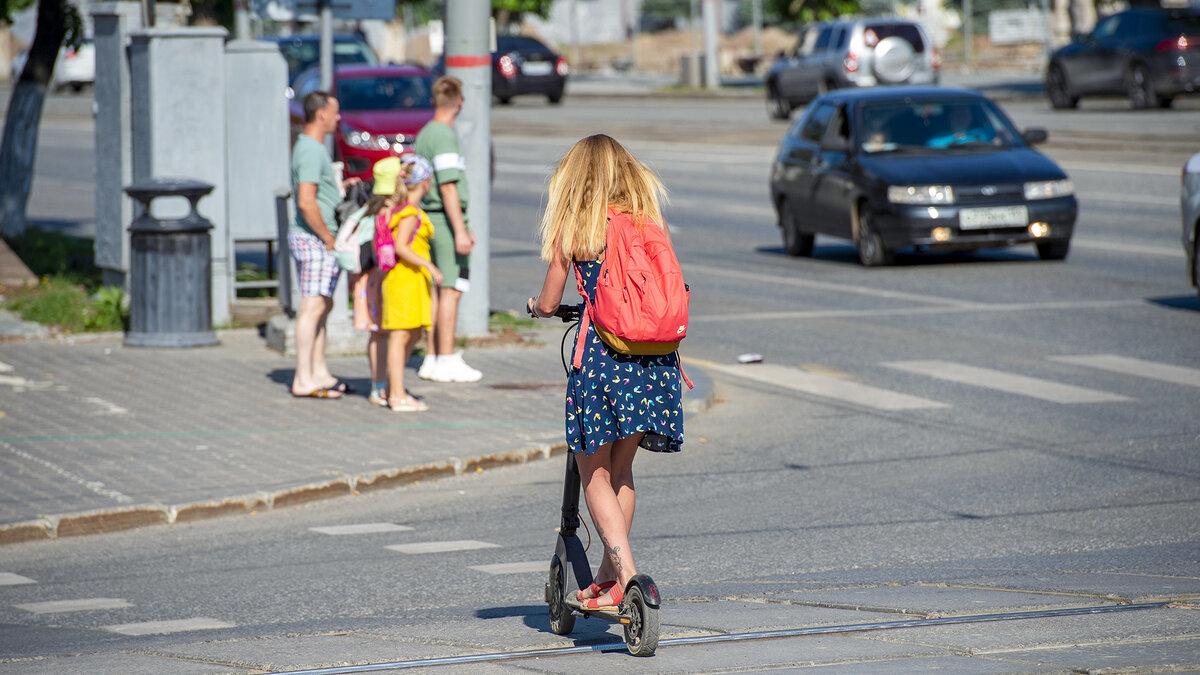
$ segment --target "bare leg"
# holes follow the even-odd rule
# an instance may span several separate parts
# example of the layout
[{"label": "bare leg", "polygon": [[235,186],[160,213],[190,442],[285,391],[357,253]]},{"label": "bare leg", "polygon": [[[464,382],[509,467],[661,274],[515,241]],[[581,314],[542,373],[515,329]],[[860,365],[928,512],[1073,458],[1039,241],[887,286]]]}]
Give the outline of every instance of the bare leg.
[{"label": "bare leg", "polygon": [[462,293],[454,288],[440,287],[438,304],[435,321],[436,331],[435,335],[437,354],[444,356],[453,354],[455,345],[456,326],[458,307]]},{"label": "bare leg", "polygon": [[372,331],[370,335],[367,348],[368,357],[372,382],[384,382],[387,377],[388,369],[387,357],[388,331]]},{"label": "bare leg", "polygon": [[389,331],[387,347],[387,359],[389,383],[389,401],[402,399],[407,395],[405,387],[405,369],[408,358],[411,354],[412,346],[419,334],[420,329],[401,329]]},{"label": "bare leg", "polygon": [[[324,366],[324,321],[332,306],[332,299],[321,296],[302,296],[294,328],[297,364],[292,385],[292,393],[296,395],[306,395],[323,387],[324,380],[318,378],[315,369],[316,354],[320,353],[320,363]],[[338,397],[341,393],[332,393],[330,397]]]},{"label": "bare leg", "polygon": [[[632,473],[632,462],[643,433],[603,446],[592,455],[577,455],[587,507],[605,548],[605,555],[596,579],[602,580],[615,579],[623,588],[636,573],[628,538],[635,503]],[[609,592],[601,596],[600,605],[612,604]]]},{"label": "bare leg", "polygon": [[320,316],[312,352],[312,368],[313,378],[321,387],[326,388],[334,386],[337,382],[336,378],[330,373],[326,360],[326,323],[333,306],[333,298],[321,296],[324,307]]}]

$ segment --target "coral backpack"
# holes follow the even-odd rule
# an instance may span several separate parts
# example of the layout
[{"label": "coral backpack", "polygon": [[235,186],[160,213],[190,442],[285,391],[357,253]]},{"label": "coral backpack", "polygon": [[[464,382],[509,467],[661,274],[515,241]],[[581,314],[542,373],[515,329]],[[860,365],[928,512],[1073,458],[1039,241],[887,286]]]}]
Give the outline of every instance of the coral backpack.
[{"label": "coral backpack", "polygon": [[639,226],[628,215],[609,208],[605,256],[600,268],[594,300],[587,296],[578,264],[574,265],[579,293],[586,300],[574,357],[574,365],[580,368],[587,328],[590,323],[604,343],[618,353],[634,355],[665,355],[677,350],[680,342],[687,334],[690,290],[683,280],[680,266],[665,232],[651,220]]}]

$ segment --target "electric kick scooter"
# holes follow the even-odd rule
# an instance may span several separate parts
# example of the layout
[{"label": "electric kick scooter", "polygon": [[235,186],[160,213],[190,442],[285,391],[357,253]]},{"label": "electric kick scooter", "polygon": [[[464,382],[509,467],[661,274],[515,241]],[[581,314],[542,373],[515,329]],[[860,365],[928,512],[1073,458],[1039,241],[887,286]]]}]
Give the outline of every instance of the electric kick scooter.
[{"label": "electric kick scooter", "polygon": [[[592,617],[623,625],[625,642],[630,653],[636,656],[653,656],[658,644],[660,629],[659,609],[661,601],[656,584],[647,574],[636,574],[624,589],[624,597],[619,606],[593,610],[585,608],[578,599],[577,591],[589,587],[594,580],[585,549],[576,534],[580,524],[579,501],[581,480],[574,454],[568,451],[567,456],[560,526],[554,556],[550,562],[549,580],[545,587],[545,599],[548,604],[551,630],[557,635],[566,635],[572,632],[577,616]],[[565,323],[580,319],[579,306],[561,305],[555,315]]]}]

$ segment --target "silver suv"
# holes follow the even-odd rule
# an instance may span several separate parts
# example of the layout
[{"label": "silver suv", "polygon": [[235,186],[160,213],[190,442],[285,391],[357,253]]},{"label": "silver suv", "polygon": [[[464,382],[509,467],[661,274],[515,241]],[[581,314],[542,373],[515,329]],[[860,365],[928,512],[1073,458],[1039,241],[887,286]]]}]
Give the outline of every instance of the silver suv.
[{"label": "silver suv", "polygon": [[938,51],[921,25],[907,20],[880,18],[860,18],[810,24],[801,29],[797,46],[789,52],[781,53],[767,74],[765,81],[768,113],[773,118],[786,119],[793,109],[819,95],[835,88],[874,86],[878,84],[938,84],[940,59]]}]

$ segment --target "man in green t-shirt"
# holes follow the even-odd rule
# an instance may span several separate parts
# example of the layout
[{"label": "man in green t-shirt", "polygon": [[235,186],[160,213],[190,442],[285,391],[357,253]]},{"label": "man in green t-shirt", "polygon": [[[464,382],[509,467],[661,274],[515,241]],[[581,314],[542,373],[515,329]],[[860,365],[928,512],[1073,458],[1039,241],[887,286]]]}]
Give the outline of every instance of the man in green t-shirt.
[{"label": "man in green t-shirt", "polygon": [[458,306],[462,295],[468,288],[469,256],[476,240],[468,227],[466,217],[469,194],[465,171],[466,167],[454,129],[455,120],[463,106],[462,83],[455,77],[441,77],[433,84],[434,118],[421,129],[414,143],[414,151],[428,160],[434,169],[434,188],[422,199],[421,208],[427,212],[434,227],[434,235],[431,241],[431,261],[442,273],[443,279],[439,292],[433,335],[429,341],[431,348],[418,372],[419,378],[441,382],[473,382],[481,379],[481,373],[465,363],[460,353],[454,351]]},{"label": "man in green t-shirt", "polygon": [[342,190],[360,179],[348,179],[339,187],[324,140],[337,129],[340,118],[338,101],[327,92],[313,91],[304,98],[305,126],[292,148],[291,167],[292,188],[296,201],[296,219],[289,225],[288,246],[297,268],[297,278],[301,299],[295,323],[295,341],[297,364],[291,388],[294,396],[322,398],[339,398],[350,389],[329,372],[325,357],[325,323],[333,304],[333,296],[340,273],[333,252],[337,227],[333,209],[342,199]]}]

